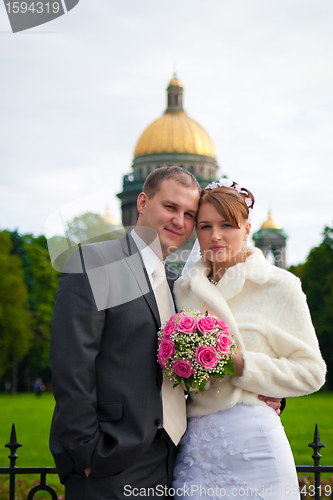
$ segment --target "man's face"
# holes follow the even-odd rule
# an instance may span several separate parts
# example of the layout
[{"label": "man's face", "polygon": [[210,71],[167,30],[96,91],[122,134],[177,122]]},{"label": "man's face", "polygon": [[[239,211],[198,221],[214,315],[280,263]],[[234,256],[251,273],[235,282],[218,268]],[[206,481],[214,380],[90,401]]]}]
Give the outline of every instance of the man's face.
[{"label": "man's face", "polygon": [[194,227],[196,213],[198,209],[198,204],[200,195],[197,189],[184,186],[173,179],[166,179],[160,184],[160,188],[153,198],[149,199],[145,193],[140,193],[137,204],[139,215],[137,226],[150,227],[156,230],[159,238],[164,259],[171,253],[184,244],[189,238]]}]

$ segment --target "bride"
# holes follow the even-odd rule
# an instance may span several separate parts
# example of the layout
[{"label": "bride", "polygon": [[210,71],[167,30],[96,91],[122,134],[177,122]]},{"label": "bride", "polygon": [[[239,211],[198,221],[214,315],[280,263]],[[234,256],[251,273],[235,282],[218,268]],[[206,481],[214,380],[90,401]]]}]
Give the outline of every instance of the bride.
[{"label": "bride", "polygon": [[257,398],[259,394],[280,398],[305,395],[318,390],[324,384],[326,368],[321,356],[306,301],[299,279],[290,273],[269,263],[258,248],[245,248],[251,226],[249,220],[254,202],[253,193],[224,178],[218,183],[212,183],[202,192],[197,217],[197,233],[202,257],[175,284],[174,291],[178,310],[195,308],[201,311],[211,311],[227,322],[238,346],[233,356],[237,376],[211,380],[208,389],[201,393],[190,392],[187,404],[188,428],[180,443],[174,474],[173,486],[177,492],[176,498],[239,498],[280,499],[300,498],[294,461],[290,447],[279,418],[274,411]]}]

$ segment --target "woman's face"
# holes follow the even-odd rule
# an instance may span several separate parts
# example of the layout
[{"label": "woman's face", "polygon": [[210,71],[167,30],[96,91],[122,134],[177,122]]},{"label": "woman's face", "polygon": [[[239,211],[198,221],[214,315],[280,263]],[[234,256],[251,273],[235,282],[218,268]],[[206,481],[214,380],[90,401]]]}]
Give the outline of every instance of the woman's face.
[{"label": "woman's face", "polygon": [[234,223],[227,220],[216,210],[212,204],[206,202],[200,206],[197,216],[197,234],[201,250],[206,259],[216,264],[220,263],[224,267],[230,267],[244,260],[243,251],[244,240],[248,237],[251,226],[245,219],[238,228]]}]

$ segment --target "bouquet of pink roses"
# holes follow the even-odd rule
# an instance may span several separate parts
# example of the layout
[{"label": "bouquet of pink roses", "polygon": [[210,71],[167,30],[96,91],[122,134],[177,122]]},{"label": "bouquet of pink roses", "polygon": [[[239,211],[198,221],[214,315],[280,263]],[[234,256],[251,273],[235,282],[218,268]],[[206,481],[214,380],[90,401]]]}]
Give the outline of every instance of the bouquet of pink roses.
[{"label": "bouquet of pink roses", "polygon": [[183,382],[187,390],[193,388],[200,392],[204,390],[205,385],[209,378],[222,378],[226,375],[236,376],[231,356],[236,348],[235,340],[230,336],[228,325],[214,314],[207,311],[203,313],[196,310],[183,311],[172,316],[160,329],[158,333],[158,361],[162,368],[164,377],[174,381],[174,387]]}]

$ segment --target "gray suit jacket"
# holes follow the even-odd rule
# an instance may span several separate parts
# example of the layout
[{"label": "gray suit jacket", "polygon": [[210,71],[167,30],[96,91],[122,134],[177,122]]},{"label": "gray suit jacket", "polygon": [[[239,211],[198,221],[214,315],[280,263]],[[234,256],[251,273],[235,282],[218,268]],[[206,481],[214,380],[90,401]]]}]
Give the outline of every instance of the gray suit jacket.
[{"label": "gray suit jacket", "polygon": [[[157,360],[157,333],[160,323],[157,305],[139,253],[131,237],[127,234],[119,240],[86,245],[72,254],[61,277],[56,298],[52,327],[50,358],[53,380],[53,388],[56,404],[51,427],[50,446],[61,480],[73,469],[81,471],[91,465],[93,476],[100,477],[115,474],[123,470],[142,455],[152,442],[162,418],[160,392],[162,377]],[[171,289],[179,273],[166,265],[167,280]]]}]

